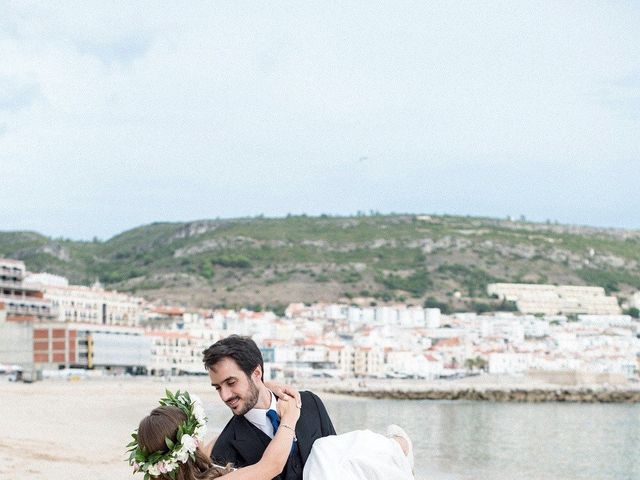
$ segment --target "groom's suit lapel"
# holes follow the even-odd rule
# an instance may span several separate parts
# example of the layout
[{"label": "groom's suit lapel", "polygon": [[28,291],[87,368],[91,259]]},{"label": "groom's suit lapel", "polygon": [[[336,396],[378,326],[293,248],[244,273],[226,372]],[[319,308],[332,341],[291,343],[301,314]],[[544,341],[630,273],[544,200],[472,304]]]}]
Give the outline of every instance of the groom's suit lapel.
[{"label": "groom's suit lapel", "polygon": [[231,442],[233,446],[244,461],[244,465],[251,465],[257,463],[261,458],[270,441],[269,437],[242,416],[236,418],[234,429],[234,438]]},{"label": "groom's suit lapel", "polygon": [[[266,434],[252,424],[243,416],[239,416],[233,418],[233,437],[231,444],[242,461],[242,465],[249,465],[257,463],[261,458],[266,448],[271,440]],[[321,428],[317,410],[313,408],[312,399],[308,399],[309,405],[306,409],[303,402],[302,412],[295,428],[297,441],[297,445],[303,464],[309,456],[313,445],[314,439],[321,437]]]},{"label": "groom's suit lapel", "polygon": [[320,427],[309,406],[305,409],[303,404],[298,422],[297,423],[295,429],[297,444],[303,463],[306,462],[311,450],[315,438],[322,437]]},{"label": "groom's suit lapel", "polygon": [[[309,455],[315,438],[321,437],[318,423],[314,421],[312,413],[305,415],[305,409],[303,404],[300,417],[296,425],[296,434],[298,447],[303,463],[305,462]],[[310,412],[307,407],[307,412]]]}]

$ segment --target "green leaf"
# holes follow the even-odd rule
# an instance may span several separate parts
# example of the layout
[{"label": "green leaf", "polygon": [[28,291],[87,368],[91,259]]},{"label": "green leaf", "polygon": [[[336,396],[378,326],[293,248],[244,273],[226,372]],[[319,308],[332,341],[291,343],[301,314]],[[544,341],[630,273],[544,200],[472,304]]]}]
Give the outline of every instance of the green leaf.
[{"label": "green leaf", "polygon": [[147,473],[149,472],[145,473],[144,480],[150,480],[150,478],[151,478],[149,473]]},{"label": "green leaf", "polygon": [[148,456],[147,462],[150,463],[157,463],[163,455],[163,453],[161,452],[156,452],[149,457]]},{"label": "green leaf", "polygon": [[165,443],[170,450],[174,448],[175,444],[174,443],[170,438],[166,437],[165,438]]}]

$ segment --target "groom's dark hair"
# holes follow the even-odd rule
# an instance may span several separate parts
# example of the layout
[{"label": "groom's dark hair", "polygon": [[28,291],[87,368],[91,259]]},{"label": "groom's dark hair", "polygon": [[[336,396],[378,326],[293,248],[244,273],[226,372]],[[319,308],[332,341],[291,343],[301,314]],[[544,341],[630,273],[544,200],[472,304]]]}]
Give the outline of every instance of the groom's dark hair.
[{"label": "groom's dark hair", "polygon": [[263,358],[261,353],[255,342],[250,337],[235,335],[232,335],[220,340],[209,347],[203,352],[203,361],[206,370],[210,370],[214,365],[225,358],[232,358],[249,378],[257,366],[260,366],[262,374],[261,379],[263,381],[264,373]]}]

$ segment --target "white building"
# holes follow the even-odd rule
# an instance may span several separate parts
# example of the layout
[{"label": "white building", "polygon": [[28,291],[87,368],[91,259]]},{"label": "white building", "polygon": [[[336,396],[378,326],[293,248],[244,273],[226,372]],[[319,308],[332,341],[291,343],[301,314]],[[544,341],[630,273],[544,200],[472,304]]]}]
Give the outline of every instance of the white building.
[{"label": "white building", "polygon": [[490,374],[514,374],[523,373],[530,369],[532,365],[532,355],[528,353],[493,353],[489,355],[488,369]]},{"label": "white building", "polygon": [[520,343],[524,341],[525,335],[525,330],[523,325],[519,318],[511,315],[506,315],[502,316],[484,316],[480,317],[480,331],[481,337],[499,337],[511,343]]},{"label": "white building", "polygon": [[44,298],[50,301],[57,314],[57,320],[61,322],[89,323],[94,324],[122,326],[138,326],[144,317],[145,301],[141,298],[110,290],[105,290],[98,282],[91,287],[83,286],[69,285],[65,278],[48,274],[32,274],[25,278],[25,284],[42,289],[44,293]]},{"label": "white building", "polygon": [[579,315],[578,320],[584,324],[602,327],[632,327],[632,318],[628,315]]},{"label": "white building", "polygon": [[27,275],[25,264],[21,261],[17,260],[0,258],[0,304],[4,306],[7,320],[11,321],[50,320],[55,317],[56,313],[51,301],[45,298],[42,289],[38,286],[31,285],[26,281]]},{"label": "white building", "polygon": [[523,325],[525,337],[530,338],[539,338],[549,336],[551,331],[549,323],[547,320],[534,317],[535,316],[526,315],[520,319],[521,324]]},{"label": "white building", "polygon": [[187,332],[173,331],[155,331],[145,333],[151,344],[148,368],[149,374],[158,375],[198,374],[204,372],[202,352],[212,344],[208,338],[198,338],[191,335]]},{"label": "white building", "polygon": [[358,377],[381,377],[385,375],[384,356],[384,350],[378,347],[356,347],[354,353],[354,375]]},{"label": "white building", "polygon": [[355,376],[355,352],[353,347],[349,345],[328,345],[328,361],[333,363],[346,377],[351,377]]},{"label": "white building", "polygon": [[640,292],[635,292],[631,297],[629,303],[631,307],[634,307],[640,309]]},{"label": "white building", "polygon": [[531,284],[496,283],[487,285],[487,293],[502,299],[515,302],[520,312],[527,313],[552,315],[559,314],[620,314],[621,310],[615,297],[607,296],[602,287],[561,285],[563,286]]},{"label": "white building", "polygon": [[328,361],[328,348],[323,344],[310,342],[306,342],[306,343],[298,347],[298,352],[297,361],[302,362],[324,362]]},{"label": "white building", "polygon": [[439,308],[425,308],[425,324],[426,328],[430,328],[431,329],[435,328],[439,328],[441,324],[441,312]]},{"label": "white building", "polygon": [[[151,343],[149,339],[137,332],[109,328],[101,331],[91,329],[87,331],[91,344],[90,349],[91,355],[90,359],[92,368],[122,368],[147,366],[150,362],[151,356]],[[82,331],[79,331],[79,341],[82,342]]]}]

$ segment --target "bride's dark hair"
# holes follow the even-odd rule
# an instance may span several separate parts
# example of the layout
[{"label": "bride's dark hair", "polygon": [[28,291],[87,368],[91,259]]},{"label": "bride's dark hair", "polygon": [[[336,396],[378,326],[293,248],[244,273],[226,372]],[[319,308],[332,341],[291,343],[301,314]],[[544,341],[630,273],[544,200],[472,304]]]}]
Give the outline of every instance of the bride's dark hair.
[{"label": "bride's dark hair", "polygon": [[[163,453],[169,451],[164,438],[168,438],[177,443],[177,432],[180,425],[186,420],[186,416],[179,408],[172,406],[160,406],[154,410],[140,422],[138,430],[138,444],[147,454],[159,451]],[[195,460],[189,459],[184,463],[178,462],[176,480],[208,480],[218,478],[232,470],[230,466],[224,467],[215,466],[198,448],[195,453]],[[172,480],[169,474],[162,474],[156,478],[164,480]]]}]

